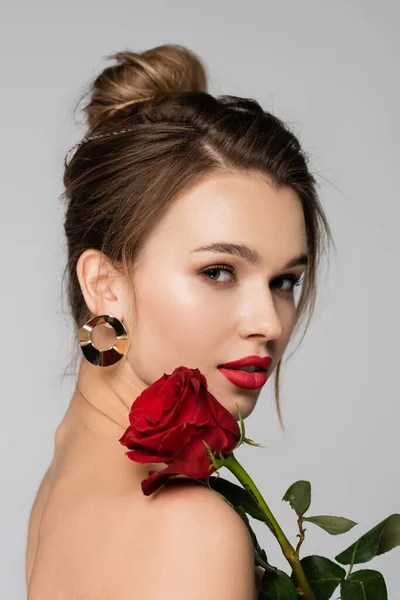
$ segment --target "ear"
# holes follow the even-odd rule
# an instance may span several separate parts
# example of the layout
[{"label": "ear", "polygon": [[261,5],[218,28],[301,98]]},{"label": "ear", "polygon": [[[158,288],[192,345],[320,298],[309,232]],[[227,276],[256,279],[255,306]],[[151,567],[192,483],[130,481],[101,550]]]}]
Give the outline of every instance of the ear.
[{"label": "ear", "polygon": [[94,315],[107,314],[111,314],[121,320],[126,313],[127,309],[127,298],[126,283],[123,276],[113,267],[107,259],[104,254],[94,249],[88,249],[83,252],[79,258],[77,263],[76,270],[82,293],[89,310]]}]

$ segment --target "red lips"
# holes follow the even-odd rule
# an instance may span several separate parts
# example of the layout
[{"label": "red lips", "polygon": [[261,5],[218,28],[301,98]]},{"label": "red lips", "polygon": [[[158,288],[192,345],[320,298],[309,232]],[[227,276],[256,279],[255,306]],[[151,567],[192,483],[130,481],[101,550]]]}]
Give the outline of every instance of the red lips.
[{"label": "red lips", "polygon": [[235,361],[233,361],[219,365],[220,367],[231,368],[236,369],[234,368],[239,368],[245,366],[255,366],[261,369],[266,370],[270,367],[272,360],[270,356],[261,357],[257,355],[251,355],[239,359]]}]

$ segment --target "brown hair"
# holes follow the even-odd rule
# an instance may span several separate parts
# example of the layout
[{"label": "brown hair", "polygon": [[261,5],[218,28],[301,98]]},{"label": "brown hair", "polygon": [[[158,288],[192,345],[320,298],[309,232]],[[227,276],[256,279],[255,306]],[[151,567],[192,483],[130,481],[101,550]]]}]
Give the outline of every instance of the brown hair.
[{"label": "brown hair", "polygon": [[[207,93],[207,79],[205,67],[195,53],[180,45],[164,45],[139,53],[127,51],[118,52],[105,58],[117,60],[115,65],[105,68],[89,86],[90,100],[84,108],[87,124],[86,136],[77,147],[64,173],[65,190],[61,197],[67,203],[64,226],[67,242],[68,259],[63,278],[67,276],[67,296],[75,324],[79,328],[92,316],[85,303],[76,273],[77,262],[82,252],[89,248],[100,250],[113,266],[130,276],[134,273],[149,234],[165,213],[176,196],[209,174],[217,172],[262,172],[275,187],[290,186],[297,194],[303,207],[309,257],[297,310],[298,322],[308,311],[308,318],[301,344],[315,308],[317,269],[327,242],[333,238],[316,190],[316,181],[306,165],[308,161],[297,138],[279,118],[263,110],[256,100],[227,95],[215,97]],[[283,428],[279,396],[281,360],[275,369],[275,394],[279,420]]]}]

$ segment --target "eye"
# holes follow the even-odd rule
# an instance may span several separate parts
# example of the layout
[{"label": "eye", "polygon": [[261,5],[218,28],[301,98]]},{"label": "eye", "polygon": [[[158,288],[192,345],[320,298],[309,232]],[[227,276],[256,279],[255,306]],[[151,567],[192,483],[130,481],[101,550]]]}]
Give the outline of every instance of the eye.
[{"label": "eye", "polygon": [[[224,263],[221,263],[212,265],[199,271],[200,274],[208,280],[218,285],[226,285],[229,281],[218,280],[218,275],[222,272],[227,272],[231,274],[236,282],[237,277],[235,269],[231,265]],[[273,280],[271,285],[284,294],[291,294],[294,290],[294,288],[302,284],[304,277],[291,273],[284,276],[281,276]],[[289,289],[282,289],[279,284],[284,283],[285,281],[289,283]]]},{"label": "eye", "polygon": [[279,288],[279,291],[281,291],[284,293],[292,293],[296,287],[297,287],[303,283],[304,278],[295,274],[287,274],[287,275],[279,277],[274,280],[276,282],[281,282],[288,281],[290,286],[289,289],[284,290]]},{"label": "eye", "polygon": [[201,270],[199,273],[206,278],[218,284],[218,285],[227,283],[224,281],[220,281],[209,275],[224,271],[233,274],[236,281],[236,275],[235,271],[233,267],[227,264],[221,263],[223,264],[219,264],[213,265]]}]

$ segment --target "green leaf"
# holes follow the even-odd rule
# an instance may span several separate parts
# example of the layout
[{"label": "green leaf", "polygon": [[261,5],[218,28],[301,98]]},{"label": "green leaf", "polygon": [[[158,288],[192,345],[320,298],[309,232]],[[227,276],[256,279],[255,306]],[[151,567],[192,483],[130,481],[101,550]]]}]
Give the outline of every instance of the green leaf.
[{"label": "green leaf", "polygon": [[265,551],[261,548],[259,544],[256,536],[250,524],[250,522],[245,511],[242,506],[233,506],[234,510],[238,513],[245,523],[248,529],[253,543],[253,547],[255,560],[255,567],[260,566],[267,570],[274,572],[278,569],[269,564]]},{"label": "green leaf", "polygon": [[245,443],[252,446],[262,447],[265,448],[265,447],[258,443],[257,443],[250,439],[246,437],[243,438],[243,443]]},{"label": "green leaf", "polygon": [[242,416],[240,412],[238,404],[236,403],[237,410],[239,418],[241,432],[239,440],[237,444],[234,449],[235,450],[243,443],[245,443],[249,445],[260,447],[265,447],[258,443],[257,443],[250,439],[245,436],[245,424]]},{"label": "green leaf", "polygon": [[361,570],[351,574],[347,579],[341,582],[341,600],[387,600],[388,596],[385,581],[381,573],[374,570]]},{"label": "green leaf", "polygon": [[237,410],[239,417],[241,432],[241,434],[238,442],[235,448],[234,449],[238,448],[243,442],[243,441],[245,437],[245,424],[242,416],[240,412],[238,404],[236,403]]},{"label": "green leaf", "polygon": [[217,491],[224,495],[234,506],[242,506],[247,514],[260,521],[265,522],[265,518],[250,494],[243,488],[221,477],[209,476],[209,485],[212,489]]},{"label": "green leaf", "polygon": [[263,575],[261,589],[258,596],[258,600],[297,600],[298,596],[296,586],[289,576],[283,571],[277,569],[274,573],[266,570]]},{"label": "green leaf", "polygon": [[[325,557],[316,555],[311,555],[304,558],[300,561],[308,581],[317,599],[318,600],[328,600],[332,595],[339,584],[347,574],[344,569],[332,561]],[[292,580],[297,581],[293,571],[291,575]]]},{"label": "green leaf", "polygon": [[317,525],[323,529],[327,532],[332,535],[336,535],[344,533],[348,531],[354,527],[357,523],[353,521],[346,518],[326,515],[327,516],[319,515],[315,516],[303,517],[303,521],[306,521]]},{"label": "green leaf", "polygon": [[211,461],[212,461],[212,465],[211,465],[209,465],[209,471],[211,467],[212,466],[214,466],[217,470],[223,466],[224,462],[224,458],[221,453],[220,451],[219,455],[219,459],[218,460],[212,451],[212,450],[207,442],[203,439],[202,441],[207,450],[208,455]]},{"label": "green leaf", "polygon": [[367,562],[373,558],[390,550],[400,545],[400,514],[395,513],[385,519],[361,537],[353,544],[334,558],[341,564],[355,564]]},{"label": "green leaf", "polygon": [[309,481],[299,480],[291,485],[286,492],[282,499],[283,500],[289,501],[290,504],[298,514],[302,516],[308,509],[310,505],[311,501],[311,485]]}]

